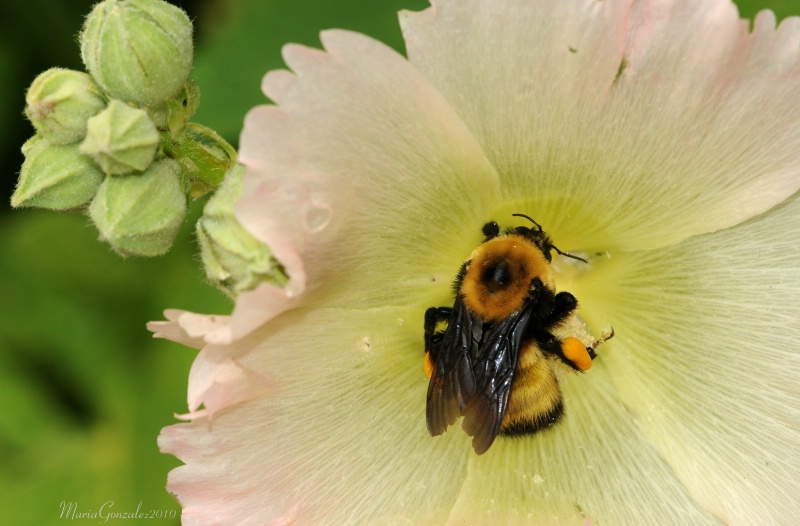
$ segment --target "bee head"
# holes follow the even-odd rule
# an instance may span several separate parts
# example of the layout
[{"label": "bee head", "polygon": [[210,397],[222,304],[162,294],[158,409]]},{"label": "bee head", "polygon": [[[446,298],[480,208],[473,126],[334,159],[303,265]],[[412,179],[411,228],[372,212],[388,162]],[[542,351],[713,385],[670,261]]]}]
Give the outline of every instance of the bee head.
[{"label": "bee head", "polygon": [[476,249],[467,263],[463,278],[460,283],[459,291],[469,309],[485,321],[496,321],[506,318],[512,313],[521,309],[528,296],[533,280],[538,279],[547,286],[553,287],[552,271],[543,251],[526,237],[513,232],[508,235],[496,237],[485,242]]}]

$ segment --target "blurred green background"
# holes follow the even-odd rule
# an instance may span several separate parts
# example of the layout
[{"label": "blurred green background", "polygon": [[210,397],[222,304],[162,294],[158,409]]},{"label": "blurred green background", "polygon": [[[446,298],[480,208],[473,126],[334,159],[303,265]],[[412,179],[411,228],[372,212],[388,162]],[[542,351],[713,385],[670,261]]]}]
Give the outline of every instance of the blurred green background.
[{"label": "blurred green background", "polygon": [[[158,510],[172,519],[127,519],[124,523],[179,524],[180,507],[164,488],[168,471],[180,462],[159,452],[155,440],[161,428],[174,422],[173,413],[186,411],[185,395],[188,373],[195,351],[151,337],[144,326],[148,320],[161,319],[163,308],[175,307],[202,312],[229,313],[230,302],[205,283],[198,265],[197,249],[189,221],[170,254],[157,259],[122,259],[96,241],[97,233],[85,217],[29,209],[12,211],[8,204],[22,160],[20,146],[34,131],[22,115],[25,88],[39,72],[53,66],[82,69],[75,37],[93,0],[2,0],[0,7],[0,291],[0,523],[19,525],[98,523],[98,519],[60,519],[62,507],[75,502],[78,512],[95,511],[113,501],[112,511]],[[396,13],[401,8],[416,10],[426,7],[426,0],[188,0],[172,2],[184,8],[196,24],[195,77],[203,93],[196,121],[214,128],[235,146],[244,116],[249,108],[266,101],[258,88],[264,72],[282,66],[279,49],[287,41],[319,46],[318,31],[336,26],[367,33],[403,51]],[[774,10],[780,18],[800,14],[798,0],[739,0],[741,15],[748,18],[764,7]],[[203,203],[192,206],[196,216]]]}]

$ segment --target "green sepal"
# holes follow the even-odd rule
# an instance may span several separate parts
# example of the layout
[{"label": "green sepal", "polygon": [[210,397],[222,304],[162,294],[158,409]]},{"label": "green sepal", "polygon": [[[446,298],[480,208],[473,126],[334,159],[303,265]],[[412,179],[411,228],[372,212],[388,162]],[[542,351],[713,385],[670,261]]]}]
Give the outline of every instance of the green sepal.
[{"label": "green sepal", "polygon": [[190,78],[178,96],[167,101],[167,129],[172,136],[179,136],[184,132],[191,118],[194,114],[199,106],[200,94],[199,88]]},{"label": "green sepal", "polygon": [[107,177],[89,206],[89,215],[99,231],[101,239],[109,243],[115,251],[124,256],[156,256],[166,253],[172,245],[186,213],[186,199],[180,179],[180,167],[173,160],[165,159],[153,164],[142,174]]},{"label": "green sepal", "polygon": [[23,145],[22,150],[25,156],[17,186],[11,198],[11,206],[16,207],[36,207],[57,210],[69,210],[83,206],[93,198],[104,178],[104,174],[90,159],[79,152],[77,144],[55,145],[38,135],[32,138]]},{"label": "green sepal", "polygon": [[92,157],[97,164],[109,175],[121,175],[144,170],[152,163],[160,141],[160,135],[151,119],[144,110],[132,107],[118,100],[112,100],[106,109],[90,119],[87,124],[87,136],[80,146],[81,152]]},{"label": "green sepal", "polygon": [[185,187],[192,197],[197,197],[214,190],[221,185],[226,173],[236,164],[237,157],[236,152],[226,141],[212,130],[204,126],[194,123],[189,123],[186,127],[184,133],[177,137],[172,136],[166,133],[162,134],[162,149],[166,155],[180,162],[183,169]]}]

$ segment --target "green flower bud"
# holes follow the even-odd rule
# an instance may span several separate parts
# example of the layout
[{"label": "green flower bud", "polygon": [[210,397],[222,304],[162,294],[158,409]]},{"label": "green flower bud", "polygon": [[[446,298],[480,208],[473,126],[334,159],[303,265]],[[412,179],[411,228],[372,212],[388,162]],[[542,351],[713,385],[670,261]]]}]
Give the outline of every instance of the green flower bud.
[{"label": "green flower bud", "polygon": [[166,159],[154,163],[142,174],[123,176],[107,177],[89,206],[89,215],[99,231],[101,239],[108,242],[117,253],[124,255],[156,256],[167,252],[173,243],[186,213],[186,198],[180,182],[180,168],[176,162]]},{"label": "green flower bud", "polygon": [[88,74],[82,72],[59,68],[52,68],[38,75],[27,91],[25,113],[38,132],[53,144],[68,144],[78,142],[86,135],[86,121],[105,107],[105,101],[99,89]]},{"label": "green flower bud", "polygon": [[186,13],[179,8],[161,0],[106,0],[96,6],[87,19],[80,38],[82,58],[89,72],[103,89],[112,97],[145,106],[157,105],[176,95],[187,79],[191,70],[193,54],[192,35],[192,25]]},{"label": "green flower bud", "polygon": [[64,145],[54,145],[39,136],[35,136],[23,145],[22,150],[26,157],[21,169],[19,180],[10,202],[13,207],[31,206],[56,210],[67,210],[79,207],[89,202],[96,193],[104,177],[103,173],[90,159],[80,154],[76,144]]},{"label": "green flower bud", "polygon": [[196,231],[200,246],[202,259],[208,279],[219,288],[234,298],[240,292],[253,289],[262,282],[285,284],[287,278],[280,264],[275,261],[267,246],[252,236],[237,220],[233,211],[235,206],[242,194],[244,167],[237,165],[227,175],[218,191],[210,198],[205,207],[203,215],[197,223]]},{"label": "green flower bud", "polygon": [[145,170],[153,161],[161,136],[145,110],[132,107],[120,101],[112,100],[106,109],[87,121],[87,137],[80,146],[80,152],[90,156],[108,175],[119,175]]}]

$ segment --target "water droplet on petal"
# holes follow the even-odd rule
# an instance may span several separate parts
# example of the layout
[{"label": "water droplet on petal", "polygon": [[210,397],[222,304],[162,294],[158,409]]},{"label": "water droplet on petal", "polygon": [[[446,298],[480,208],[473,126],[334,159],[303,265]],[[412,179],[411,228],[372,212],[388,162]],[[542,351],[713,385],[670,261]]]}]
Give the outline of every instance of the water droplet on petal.
[{"label": "water droplet on petal", "polygon": [[331,221],[332,211],[330,206],[322,200],[312,196],[311,201],[304,207],[304,226],[307,232],[312,233],[317,233],[323,230]]}]

